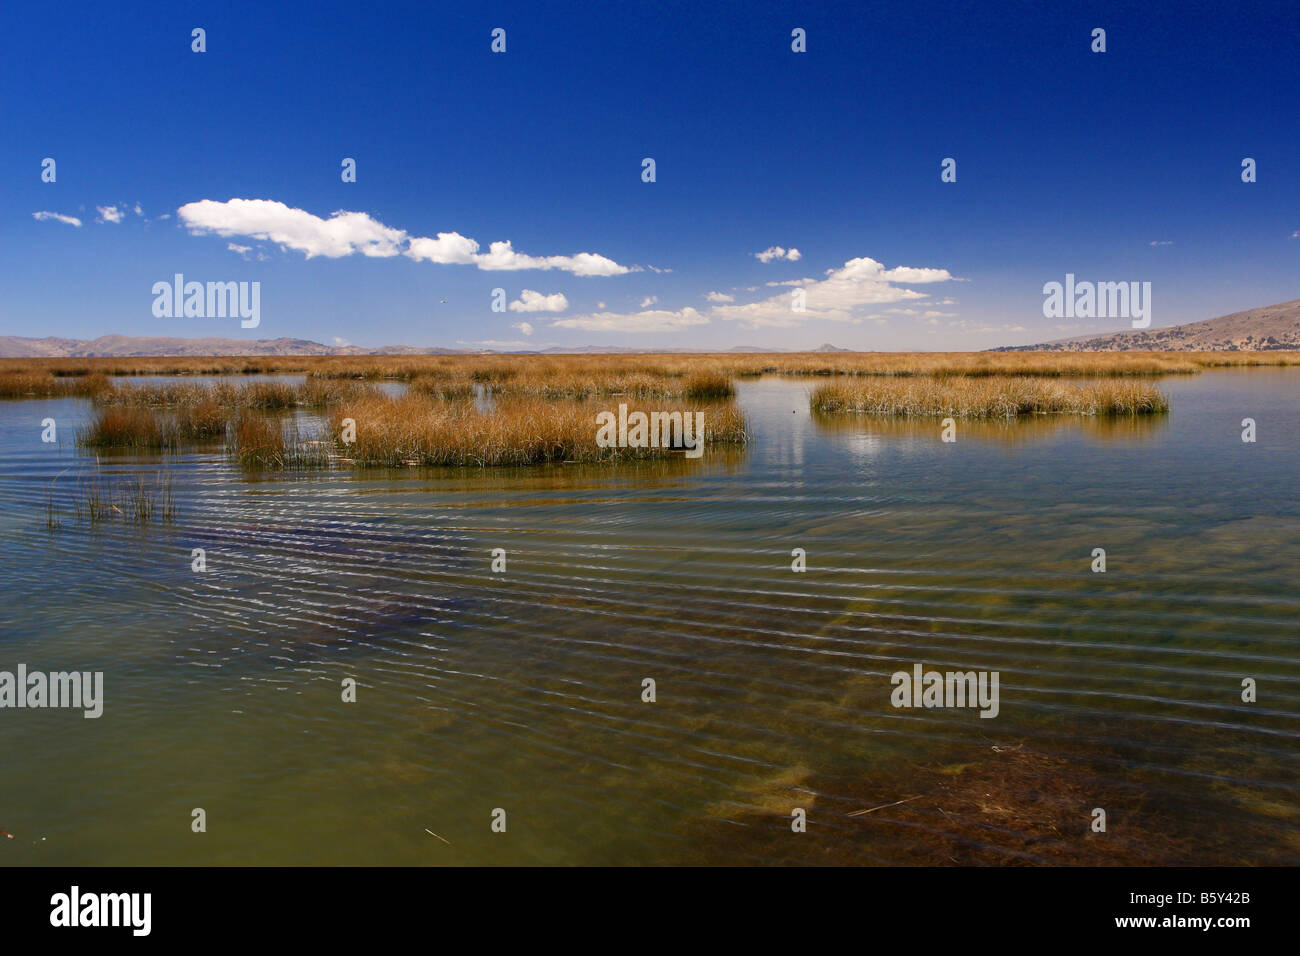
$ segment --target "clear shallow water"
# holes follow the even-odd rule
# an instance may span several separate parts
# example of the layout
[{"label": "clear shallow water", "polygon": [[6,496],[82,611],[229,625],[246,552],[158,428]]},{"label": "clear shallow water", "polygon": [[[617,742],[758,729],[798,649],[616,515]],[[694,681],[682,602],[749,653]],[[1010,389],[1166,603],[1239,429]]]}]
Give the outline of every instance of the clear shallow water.
[{"label": "clear shallow water", "polygon": [[[95,464],[71,444],[90,407],[80,400],[0,402],[0,669],[104,670],[105,716],[87,721],[76,711],[0,710],[0,830],[0,864],[589,863],[1300,862],[1300,628],[1300,501],[1300,372],[1236,369],[1161,381],[1174,400],[1167,420],[1114,425],[1068,421],[960,429],[956,445],[938,442],[938,426],[810,417],[805,382],[767,379],[740,385],[754,439],[745,450],[710,448],[702,462],[484,472],[331,472],[247,478],[213,449],[172,458],[102,457],[104,473],[171,472],[180,515],[173,526],[78,523],[69,501]],[[912,667],[1000,671],[1000,713],[891,707],[889,674]],[[62,446],[39,443],[43,417],[58,421]],[[1108,810],[1108,834],[1087,833],[1093,807]],[[47,532],[45,509],[51,488],[64,525]],[[790,832],[791,808],[808,810],[808,833]],[[190,833],[191,808],[207,810],[208,833]],[[1241,678],[1259,681],[1258,703],[1240,701]],[[1240,442],[1241,418],[1258,421],[1258,443]],[[1107,574],[1089,572],[1093,547],[1108,551]],[[808,573],[790,572],[793,547],[807,549]],[[507,574],[489,572],[494,547],[507,549]],[[339,700],[344,677],[358,680],[358,703]],[[207,550],[207,573],[189,570],[193,547]],[[848,813],[915,796],[913,802],[858,817]],[[506,834],[488,828],[495,807],[508,811]],[[657,702],[641,702],[642,678],[657,680]]]}]

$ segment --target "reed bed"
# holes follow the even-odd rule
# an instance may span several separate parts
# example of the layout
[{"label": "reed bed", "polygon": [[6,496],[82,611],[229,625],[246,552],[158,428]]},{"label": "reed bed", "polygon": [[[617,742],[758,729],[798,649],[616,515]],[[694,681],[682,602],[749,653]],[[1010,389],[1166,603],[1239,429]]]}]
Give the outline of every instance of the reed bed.
[{"label": "reed bed", "polygon": [[230,424],[227,454],[243,468],[252,471],[277,470],[297,470],[325,468],[331,464],[330,443],[303,434],[295,423],[285,423],[277,419],[272,419],[251,410],[245,410]]},{"label": "reed bed", "polygon": [[108,448],[154,450],[175,448],[179,441],[178,431],[171,419],[146,408],[126,407],[110,407],[97,410],[90,423],[77,434],[77,443],[83,447],[104,449]]},{"label": "reed bed", "polygon": [[[481,410],[471,401],[432,403],[415,394],[396,398],[373,399],[334,408],[331,419],[331,432],[341,434],[346,417],[356,422],[356,441],[338,446],[340,454],[359,467],[454,466],[467,467],[524,466],[555,462],[587,463],[678,456],[682,453],[665,448],[604,448],[597,445],[597,412],[614,410],[607,403],[513,399],[503,400],[491,411]],[[703,413],[706,449],[709,443],[739,443],[747,440],[743,415],[733,405],[688,403],[675,410]]]},{"label": "reed bed", "polygon": [[126,384],[95,394],[94,399],[98,405],[171,408],[216,407],[228,409],[284,410],[299,407],[322,407],[342,401],[351,401],[379,394],[378,388],[368,383],[312,379],[298,384],[283,382],[254,382],[237,385],[225,382],[209,384],[184,382],[153,385]]},{"label": "reed bed", "polygon": [[[1194,374],[1206,368],[1233,366],[1300,366],[1300,351],[1155,352],[1075,352],[885,353],[881,352],[660,354],[646,353],[582,354],[447,354],[378,356],[157,357],[50,359],[0,359],[0,399],[52,395],[96,397],[107,390],[109,376],[153,375],[180,376],[290,373],[306,375],[308,382],[394,380],[421,383],[419,388],[447,397],[466,394],[477,383],[499,394],[554,398],[623,394],[632,397],[724,397],[734,379],[763,375],[816,376],[917,377],[950,374],[970,376],[1002,376],[1119,377]],[[309,404],[327,404],[335,399],[321,385],[321,400]]]},{"label": "reed bed", "polygon": [[231,413],[230,409],[213,400],[167,408],[155,406],[113,405],[98,408],[89,424],[78,433],[77,443],[83,447],[152,450],[175,450],[184,445],[218,441],[225,436]]},{"label": "reed bed", "polygon": [[1053,378],[1005,376],[997,377],[935,376],[894,379],[875,379],[825,384],[812,391],[810,409],[823,414],[854,413],[891,417],[1013,418],[1026,415],[1053,414],[1088,416],[1132,416],[1168,412],[1168,398],[1152,383],[1137,381],[1064,381]]},{"label": "reed bed", "polygon": [[0,374],[0,399],[18,399],[42,397],[73,398],[92,398],[113,387],[107,376],[99,374],[73,378],[59,377],[48,371],[15,371]]}]

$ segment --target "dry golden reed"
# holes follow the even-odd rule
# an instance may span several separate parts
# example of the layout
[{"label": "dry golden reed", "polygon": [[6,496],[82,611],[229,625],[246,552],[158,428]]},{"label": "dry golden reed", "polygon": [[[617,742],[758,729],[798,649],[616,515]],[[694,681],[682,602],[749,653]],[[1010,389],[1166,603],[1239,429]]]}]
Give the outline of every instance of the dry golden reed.
[{"label": "dry golden reed", "polygon": [[796,376],[924,376],[937,374],[1096,377],[1189,374],[1219,366],[1300,365],[1300,351],[1130,352],[1029,352],[899,353],[873,352],[794,353],[448,354],[385,356],[281,356],[0,359],[0,398],[57,395],[91,397],[107,387],[107,376],[153,375],[176,376],[256,374],[302,374],[313,380],[429,380],[424,388],[444,394],[461,393],[477,383],[496,392],[556,398],[622,394],[631,397],[723,397],[717,379],[724,379],[729,390],[734,379],[766,374]]},{"label": "dry golden reed", "polygon": [[[607,403],[510,398],[500,400],[491,410],[480,408],[474,401],[431,402],[422,396],[410,395],[398,398],[378,398],[334,407],[331,416],[331,431],[336,437],[342,433],[344,418],[355,421],[355,442],[337,446],[339,454],[360,466],[520,466],[556,462],[589,462],[664,457],[681,453],[662,448],[602,448],[596,444],[597,412],[610,410]],[[747,440],[742,413],[731,404],[703,404],[685,403],[675,410],[704,412],[705,443],[733,443]]]},{"label": "dry golden reed", "polygon": [[1057,414],[1092,416],[1141,415],[1168,412],[1168,398],[1150,382],[1124,380],[1070,381],[1047,377],[993,376],[947,376],[859,379],[822,385],[813,391],[809,405],[815,413],[857,413],[895,417],[1013,418],[1022,415]]}]

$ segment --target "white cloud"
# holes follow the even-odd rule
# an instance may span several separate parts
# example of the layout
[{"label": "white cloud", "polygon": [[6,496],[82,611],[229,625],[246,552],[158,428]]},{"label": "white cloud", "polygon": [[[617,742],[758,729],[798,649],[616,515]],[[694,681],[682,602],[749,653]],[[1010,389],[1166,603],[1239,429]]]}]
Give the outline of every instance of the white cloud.
[{"label": "white cloud", "polygon": [[1165,246],[1174,245],[1173,241],[1152,241],[1148,244],[1153,247],[1158,246]]},{"label": "white cloud", "polygon": [[693,308],[687,307],[679,311],[657,310],[626,314],[604,312],[556,320],[551,325],[558,327],[592,331],[633,333],[671,331],[709,323],[710,319]]},{"label": "white cloud", "polygon": [[777,259],[785,259],[791,261],[798,261],[802,256],[799,250],[792,248],[788,249],[778,246],[772,246],[762,252],[752,254],[764,264]]},{"label": "white cloud", "polygon": [[122,222],[125,215],[124,211],[115,206],[111,205],[109,206],[96,206],[99,216],[96,221],[100,223],[106,223],[117,224]]},{"label": "white cloud", "polygon": [[213,233],[226,238],[240,236],[269,241],[305,254],[308,259],[318,256],[337,258],[358,252],[371,257],[390,257],[399,254],[399,245],[406,237],[405,232],[387,227],[363,213],[338,211],[328,220],[323,220],[303,210],[291,208],[278,201],[232,199],[224,203],[210,200],[189,203],[179,208],[177,214],[193,234]]},{"label": "white cloud", "polygon": [[406,231],[390,227],[361,212],[336,211],[327,220],[274,200],[233,199],[223,202],[204,200],[183,205],[177,213],[193,234],[211,233],[224,237],[246,237],[273,242],[306,255],[336,258],[359,253],[369,257],[390,257],[405,253],[410,258],[444,264],[472,264],[485,271],[535,269],[544,270],[557,269],[581,276],[610,276],[635,271],[599,254],[583,252],[568,256],[536,257],[515,251],[509,240],[491,242],[487,253],[481,253],[478,241],[455,232],[438,233],[436,238],[410,236]]},{"label": "white cloud", "polygon": [[525,341],[512,341],[492,340],[472,341],[458,340],[457,344],[462,345],[469,345],[484,348],[536,348],[537,346],[533,343]]},{"label": "white cloud", "polygon": [[339,347],[347,347],[352,344],[347,339],[335,336],[332,340],[334,346]]},{"label": "white cloud", "polygon": [[32,214],[34,219],[38,221],[55,221],[71,225],[75,227],[81,227],[82,222],[79,218],[48,211],[39,211]]},{"label": "white cloud", "polygon": [[658,296],[646,296],[640,304],[640,308],[643,310],[647,309],[658,302]]},{"label": "white cloud", "polygon": [[933,325],[955,313],[934,310],[928,294],[904,287],[900,284],[924,284],[958,280],[945,269],[906,267],[885,268],[881,263],[865,256],[847,261],[841,268],[825,270],[826,279],[796,279],[779,285],[800,285],[805,293],[804,312],[794,312],[792,294],[784,292],[757,302],[737,306],[731,296],[712,291],[704,296],[715,304],[703,313],[688,307],[678,311],[653,310],[624,314],[601,311],[555,321],[554,326],[592,331],[633,333],[670,331],[708,324],[714,320],[735,321],[747,328],[772,327],[795,327],[810,321],[825,320],[858,324],[868,319],[884,324],[875,311],[867,314],[869,307],[915,301],[926,308],[891,309],[886,311],[915,315]]},{"label": "white cloud", "polygon": [[719,319],[740,322],[743,327],[792,327],[816,320],[853,321],[855,309],[928,298],[928,294],[901,287],[895,283],[922,284],[955,280],[946,269],[902,267],[887,269],[880,263],[865,256],[847,261],[841,268],[826,270],[826,278],[821,280],[796,280],[805,293],[805,312],[794,312],[792,293],[784,293],[748,305],[719,305],[710,310],[710,315]]},{"label": "white cloud", "polygon": [[660,268],[647,264],[646,268],[655,273],[660,274],[666,274],[674,272],[671,268],[663,269],[665,268]]},{"label": "white cloud", "polygon": [[482,270],[559,269],[580,276],[606,276],[624,274],[632,270],[598,254],[580,253],[570,256],[535,257],[516,252],[508,240],[490,243],[488,254],[482,254],[475,257],[475,264]]},{"label": "white cloud", "polygon": [[137,202],[133,208],[134,213],[138,216],[144,216],[143,211],[141,205]]},{"label": "white cloud", "polygon": [[513,325],[511,327],[519,330],[524,336],[530,336],[534,333],[534,328],[527,320]]},{"label": "white cloud", "polygon": [[568,308],[567,298],[561,293],[547,295],[531,290],[525,289],[521,291],[519,299],[510,303],[508,307],[510,311],[519,312],[561,312]]},{"label": "white cloud", "polygon": [[266,261],[270,258],[262,250],[255,250],[249,246],[240,245],[235,243],[227,243],[227,249],[238,254],[246,261]]},{"label": "white cloud", "polygon": [[[958,320],[947,323],[948,328],[954,328],[967,332],[982,334],[1017,332],[1022,332],[1026,331],[1025,327],[1011,324],[993,325],[982,322],[963,320]],[[932,319],[926,324],[933,325],[938,325],[937,320]],[[937,331],[931,329],[927,331]]]},{"label": "white cloud", "polygon": [[1296,239],[1296,238],[1300,238],[1300,230],[1299,230],[1292,232],[1291,238]]},{"label": "white cloud", "polygon": [[480,245],[474,240],[451,231],[451,233],[438,233],[436,239],[426,238],[412,238],[405,253],[409,257],[417,260],[426,260],[441,264],[472,264]]}]

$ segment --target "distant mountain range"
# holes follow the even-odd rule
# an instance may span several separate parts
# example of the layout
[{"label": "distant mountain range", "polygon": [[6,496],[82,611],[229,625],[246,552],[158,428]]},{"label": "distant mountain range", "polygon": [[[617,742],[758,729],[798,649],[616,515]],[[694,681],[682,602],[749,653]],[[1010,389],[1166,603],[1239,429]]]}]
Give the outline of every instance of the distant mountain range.
[{"label": "distant mountain range", "polygon": [[1004,347],[993,351],[1259,351],[1300,349],[1300,299],[1239,312],[1211,319],[1170,327],[1120,331],[1103,335],[1076,337],[1036,345]]},{"label": "distant mountain range", "polygon": [[[293,338],[254,340],[222,338],[135,337],[107,335],[91,340],[48,337],[41,338],[0,336],[0,357],[15,358],[234,356],[363,355],[476,354],[503,350],[428,348],[393,346],[370,349],[354,346],[329,346],[309,340]],[[507,350],[519,354],[608,353],[638,353],[647,349],[610,346],[562,347],[533,350]],[[778,352],[787,350],[740,346],[727,350],[733,352]],[[669,348],[654,351],[683,353],[717,351],[704,349]],[[825,344],[813,351],[824,352],[851,351]]]}]

